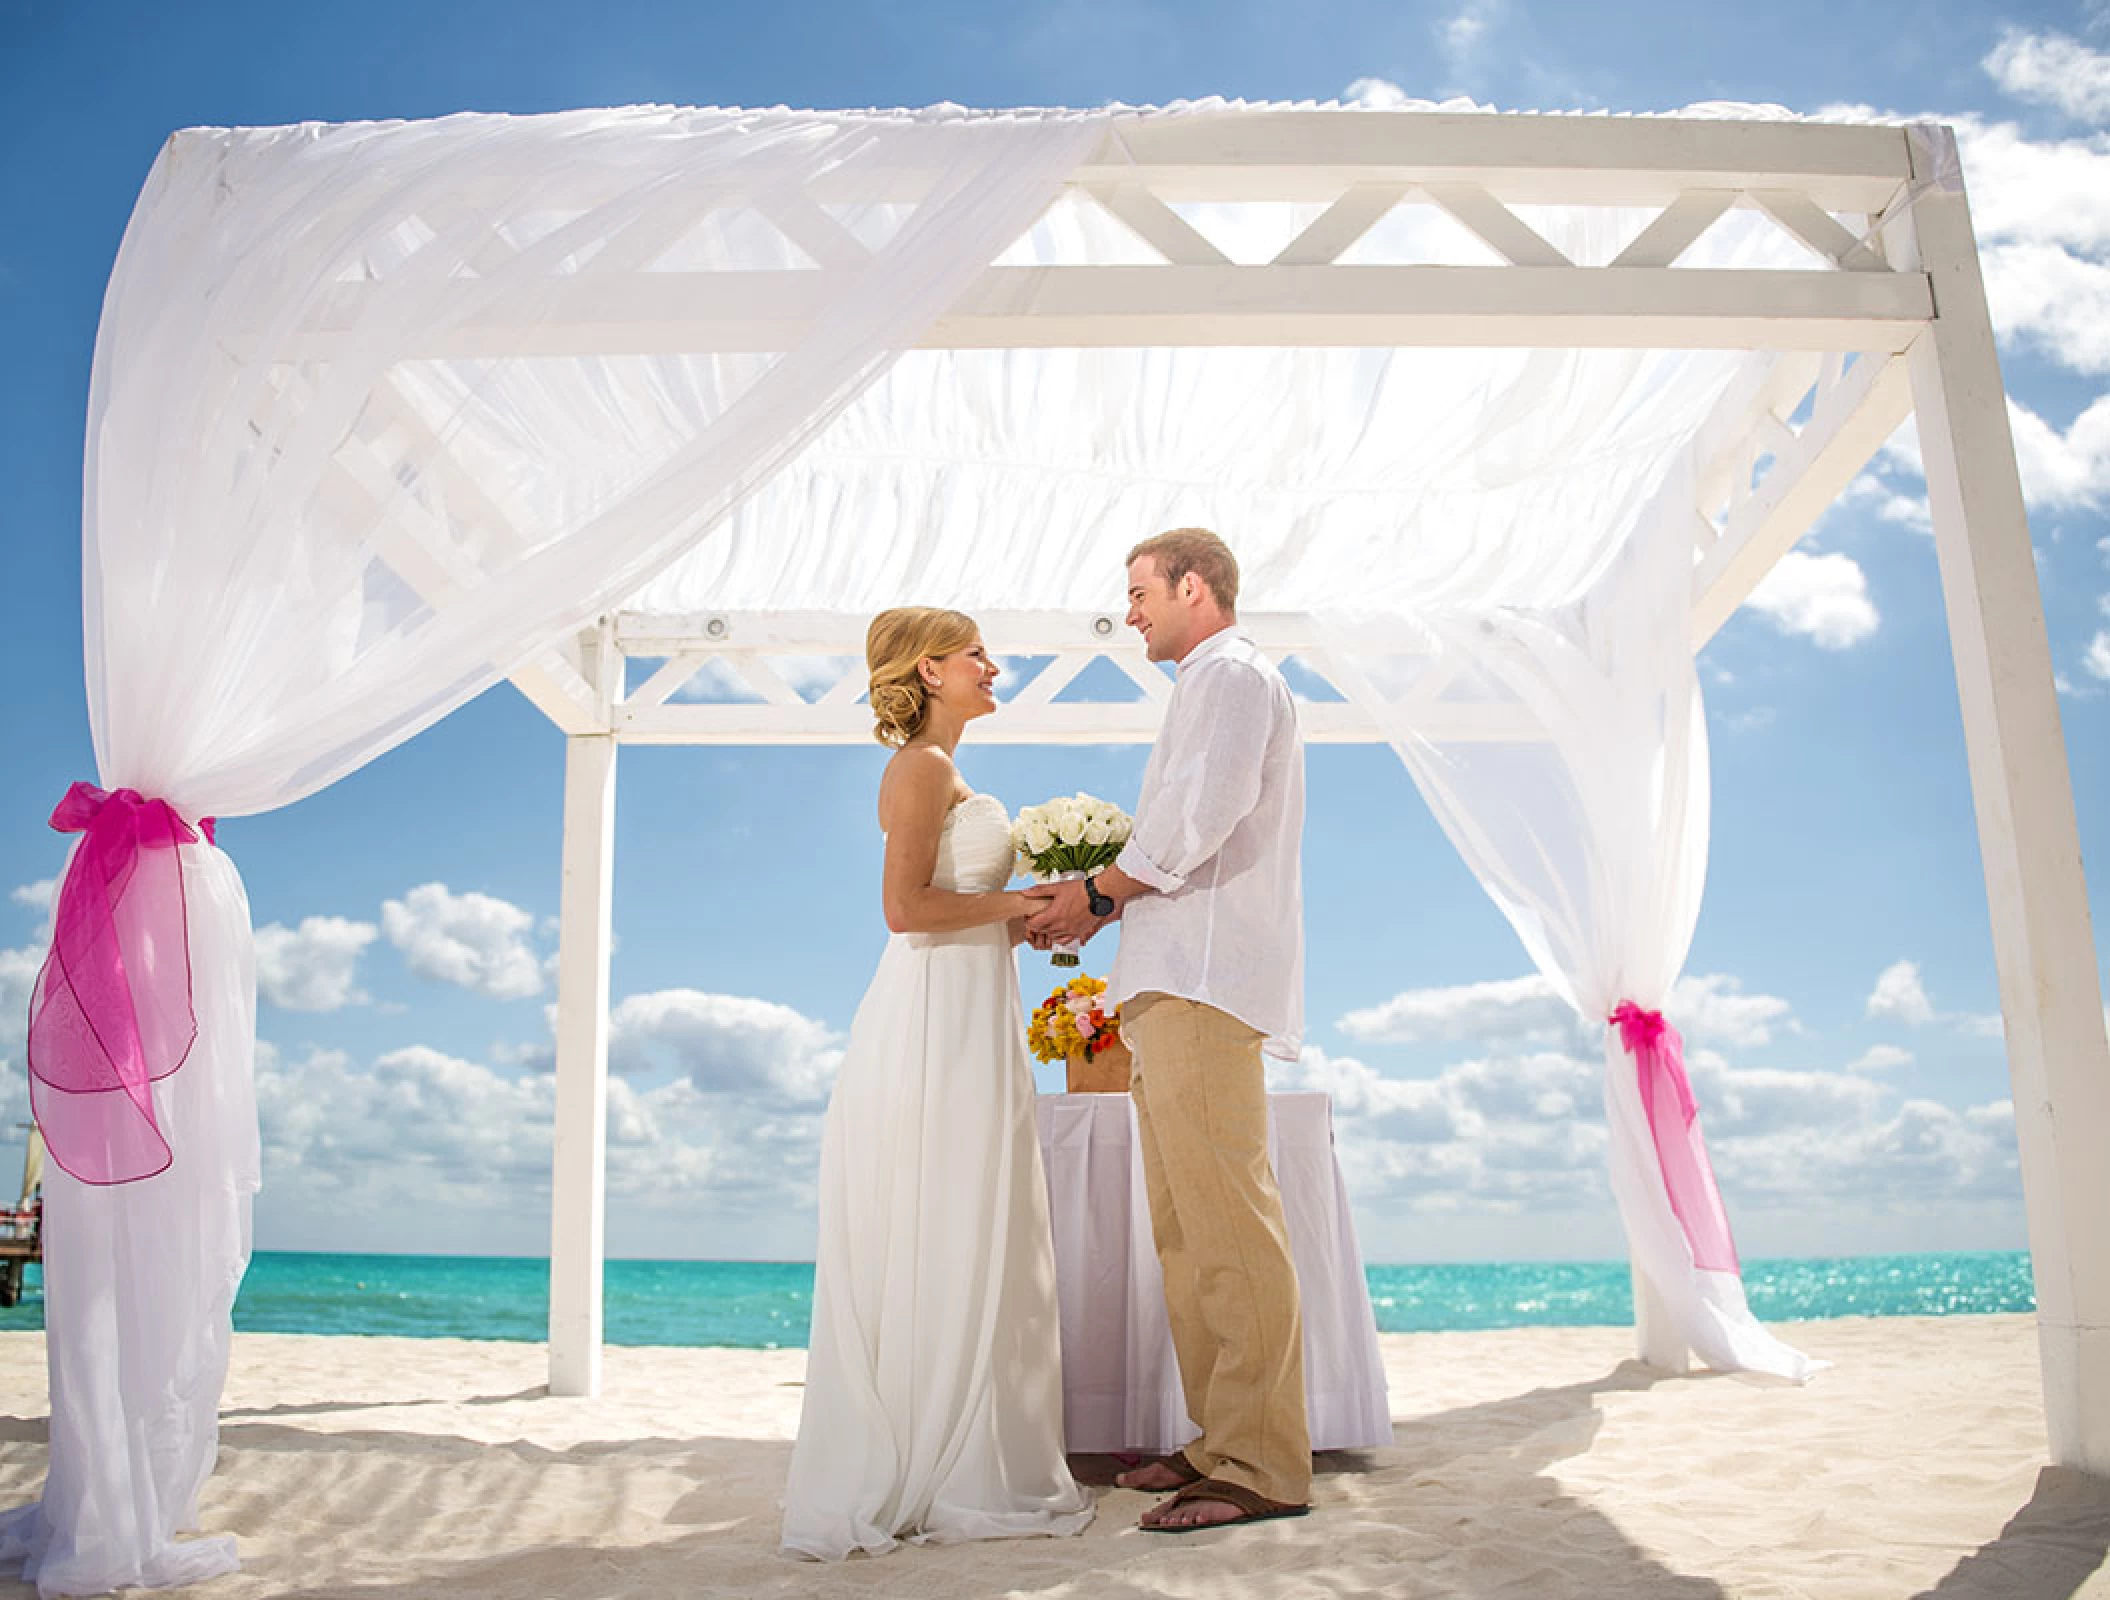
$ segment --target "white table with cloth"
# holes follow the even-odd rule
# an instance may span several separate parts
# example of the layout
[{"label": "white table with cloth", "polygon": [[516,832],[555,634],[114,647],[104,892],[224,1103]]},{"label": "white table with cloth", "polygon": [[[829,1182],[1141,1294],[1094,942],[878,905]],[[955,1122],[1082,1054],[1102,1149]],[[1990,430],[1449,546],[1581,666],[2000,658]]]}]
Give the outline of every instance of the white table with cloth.
[{"label": "white table with cloth", "polygon": [[[1185,1410],[1154,1246],[1132,1102],[1125,1094],[1048,1094],[1038,1100],[1038,1128],[1050,1191],[1063,1352],[1066,1446],[1072,1452],[1170,1452],[1198,1435]],[[1320,1091],[1269,1094],[1270,1152],[1281,1192],[1302,1301],[1310,1430],[1314,1450],[1377,1447],[1393,1442],[1387,1390],[1363,1265],[1333,1145],[1329,1097]]]}]

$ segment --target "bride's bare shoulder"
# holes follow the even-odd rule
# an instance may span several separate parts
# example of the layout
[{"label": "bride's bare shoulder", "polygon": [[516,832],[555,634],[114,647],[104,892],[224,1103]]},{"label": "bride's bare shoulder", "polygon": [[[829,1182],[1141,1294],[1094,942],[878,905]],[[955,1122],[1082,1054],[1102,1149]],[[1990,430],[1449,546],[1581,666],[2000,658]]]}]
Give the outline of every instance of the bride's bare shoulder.
[{"label": "bride's bare shoulder", "polygon": [[939,821],[966,789],[950,756],[937,746],[911,744],[896,752],[884,770],[879,787],[878,808],[882,831],[891,832],[902,823],[914,820]]}]

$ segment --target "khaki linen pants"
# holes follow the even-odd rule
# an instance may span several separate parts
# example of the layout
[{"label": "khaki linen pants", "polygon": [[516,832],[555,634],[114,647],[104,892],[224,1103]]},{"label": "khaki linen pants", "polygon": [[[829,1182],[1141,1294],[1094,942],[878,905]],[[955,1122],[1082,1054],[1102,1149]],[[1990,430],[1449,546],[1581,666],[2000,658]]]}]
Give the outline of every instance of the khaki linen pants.
[{"label": "khaki linen pants", "polygon": [[1150,991],[1124,1005],[1120,1027],[1135,1056],[1131,1084],[1168,1314],[1188,1412],[1203,1432],[1184,1452],[1196,1470],[1286,1503],[1307,1503],[1311,1480],[1299,1295],[1277,1183],[1270,1164],[1261,1034],[1218,1008]]}]

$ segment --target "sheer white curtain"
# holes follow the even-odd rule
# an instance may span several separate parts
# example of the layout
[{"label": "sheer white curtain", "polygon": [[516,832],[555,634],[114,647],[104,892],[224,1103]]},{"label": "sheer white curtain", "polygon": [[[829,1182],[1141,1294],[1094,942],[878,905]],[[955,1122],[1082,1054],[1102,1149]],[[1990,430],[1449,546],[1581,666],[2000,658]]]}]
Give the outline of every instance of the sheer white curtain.
[{"label": "sheer white curtain", "polygon": [[[259,812],[309,795],[433,722],[626,594],[705,533],[853,398],[1042,210],[1105,125],[1103,114],[751,113],[651,109],[188,133],[172,138],[146,182],[109,284],[90,397],[83,554],[89,703],[101,784],[168,801],[187,819]],[[95,1190],[55,1173],[47,1189],[52,1466],[42,1499],[0,1521],[0,1549],[51,1595],[191,1581],[234,1565],[231,1540],[179,1541],[213,1459],[230,1309],[249,1251],[249,1198],[257,1183],[251,930],[239,879],[223,853],[183,846],[199,1039],[184,1067],[155,1090],[175,1163],[154,1179]]]},{"label": "sheer white curtain", "polygon": [[[1803,1379],[1822,1366],[1777,1340],[1750,1315],[1723,1222],[1716,1251],[1680,1217],[1676,1168],[1668,1168],[1643,1100],[1643,1066],[1608,1020],[1623,1003],[1661,1015],[1689,948],[1701,901],[1709,838],[1708,746],[1689,633],[1691,482],[1675,470],[1616,561],[1581,600],[1562,608],[1474,615],[1432,613],[1415,620],[1345,613],[1320,619],[1328,671],[1339,686],[1378,719],[1450,838],[1517,932],[1534,963],[1588,1023],[1603,1028],[1610,1173],[1634,1267],[1641,1354],[1654,1363],[1682,1370],[1690,1352],[1710,1367]],[[1702,1153],[1700,1185],[1720,1215]],[[1697,1147],[1698,1127],[1677,1132]]]},{"label": "sheer white curtain", "polygon": [[[721,533],[670,565],[625,602],[634,611],[807,610],[855,614],[934,597],[968,609],[1120,610],[1123,554],[1140,536],[1191,521],[1223,529],[1240,555],[1248,610],[1324,612],[1349,602],[1402,613],[1569,604],[1603,571],[1654,482],[1746,356],[1722,351],[1304,348],[918,350],[904,357],[728,519]],[[1066,196],[1000,259],[1010,266],[1129,265],[1153,259],[1128,230],[1090,203]],[[1380,222],[1347,259],[1356,264],[1489,261],[1493,254],[1446,217],[1408,206]],[[1264,261],[1320,209],[1309,205],[1183,205],[1178,209],[1235,261]],[[1808,254],[1758,215],[1729,213],[1687,253],[1692,266],[1757,269],[1804,264]],[[1652,215],[1571,208],[1531,212],[1547,238],[1577,261],[1603,261]]]}]

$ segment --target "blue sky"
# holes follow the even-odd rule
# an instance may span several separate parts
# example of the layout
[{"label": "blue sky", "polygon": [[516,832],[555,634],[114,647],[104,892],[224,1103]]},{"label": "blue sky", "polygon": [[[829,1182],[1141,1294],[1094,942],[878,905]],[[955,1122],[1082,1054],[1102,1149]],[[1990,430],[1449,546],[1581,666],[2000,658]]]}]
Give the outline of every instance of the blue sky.
[{"label": "blue sky", "polygon": [[[81,430],[99,299],[131,201],[172,128],[617,104],[1091,104],[1220,94],[1260,99],[1463,95],[1500,108],[1659,110],[1715,99],[1842,115],[1936,116],[1959,127],[2013,402],[2098,927],[2110,895],[2110,8],[1969,3],[1776,5],[1324,4],[697,4],[198,5],[181,9],[0,0],[0,350],[0,667],[15,725],[0,779],[0,1124],[0,1173],[19,1151],[21,1019],[61,845],[43,822],[68,781],[93,775],[81,686],[78,560]],[[1747,1255],[2021,1246],[2024,1234],[1986,911],[1933,549],[1909,437],[1897,440],[1702,658],[1714,747],[1715,848],[1679,1015],[1738,1237]],[[225,826],[261,931],[260,1087],[266,1155],[260,1246],[539,1253],[547,1237],[548,1064],[563,742],[505,686],[365,770],[286,811]],[[626,750],[620,767],[610,1247],[618,1255],[797,1256],[811,1251],[811,1174],[825,1082],[879,947],[873,747],[846,751]],[[1513,937],[1429,820],[1397,760],[1384,749],[1314,749],[1307,856],[1310,1047],[1291,1079],[1331,1088],[1366,1253],[1375,1261],[1617,1255],[1621,1245],[1604,1173],[1595,1052],[1531,981]],[[973,750],[968,777],[1017,806],[1074,787],[1132,801],[1140,750]]]}]

